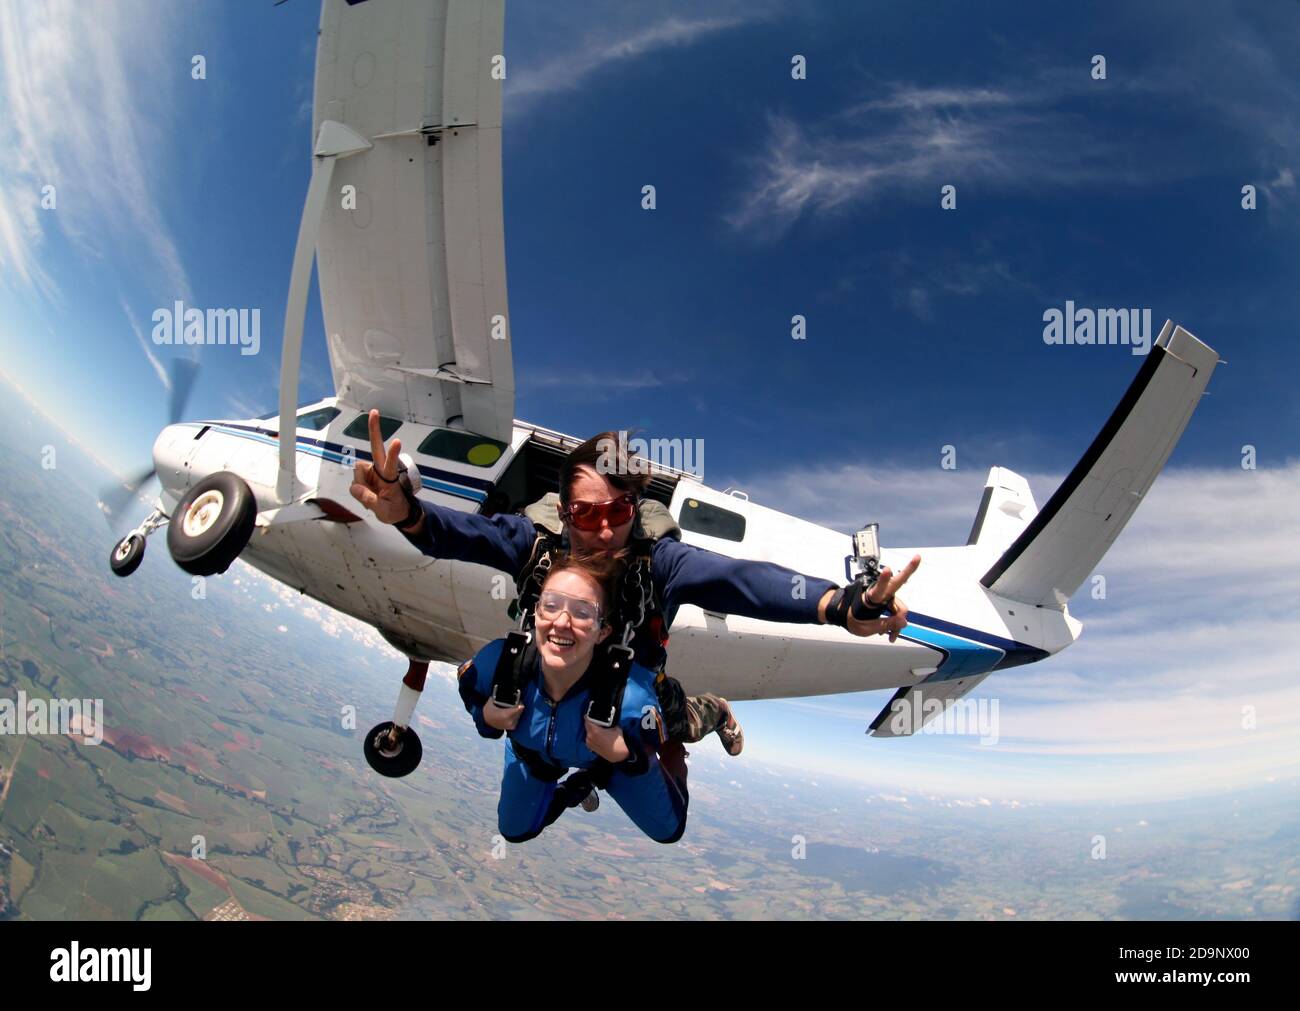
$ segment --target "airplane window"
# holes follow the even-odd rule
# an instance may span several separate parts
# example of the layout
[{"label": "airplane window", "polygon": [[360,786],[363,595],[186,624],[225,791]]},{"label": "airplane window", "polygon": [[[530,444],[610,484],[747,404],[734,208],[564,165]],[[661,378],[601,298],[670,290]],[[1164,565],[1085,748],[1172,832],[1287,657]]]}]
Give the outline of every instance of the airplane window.
[{"label": "airplane window", "polygon": [[744,516],[695,499],[687,499],[683,505],[679,519],[680,526],[686,530],[723,539],[739,542],[745,538],[746,520]]},{"label": "airplane window", "polygon": [[[351,422],[343,432],[344,436],[355,439],[368,442],[369,438],[368,427],[368,413],[360,415]],[[386,443],[401,426],[402,421],[380,415],[380,420],[382,440]]]},{"label": "airplane window", "polygon": [[325,407],[304,413],[298,416],[296,423],[297,427],[318,431],[323,429],[341,413],[336,407]]},{"label": "airplane window", "polygon": [[495,465],[506,449],[506,443],[462,431],[446,429],[436,429],[420,444],[417,453],[486,468]]}]

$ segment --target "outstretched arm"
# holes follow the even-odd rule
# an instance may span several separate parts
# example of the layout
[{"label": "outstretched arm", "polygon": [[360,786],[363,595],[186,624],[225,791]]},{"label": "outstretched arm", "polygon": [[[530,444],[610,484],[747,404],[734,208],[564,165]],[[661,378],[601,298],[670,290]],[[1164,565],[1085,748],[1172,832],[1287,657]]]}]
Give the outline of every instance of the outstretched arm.
[{"label": "outstretched arm", "polygon": [[661,594],[666,617],[670,617],[680,605],[690,603],[707,610],[779,622],[816,623],[820,621],[819,606],[822,599],[838,587],[830,581],[800,574],[791,569],[765,562],[736,559],[670,539],[656,541],[652,561],[654,581]]},{"label": "outstretched arm", "polygon": [[420,500],[423,518],[415,533],[402,530],[408,541],[425,554],[435,558],[474,562],[508,573],[513,579],[522,570],[532,551],[536,537],[536,527],[525,517],[512,514],[499,514],[489,517],[463,512]]},{"label": "outstretched arm", "polygon": [[[828,608],[839,586],[827,580],[801,574],[771,563],[732,558],[673,540],[657,541],[653,558],[655,584],[661,591],[666,616],[671,616],[681,604],[690,603],[707,610],[779,622],[802,623],[826,623]],[[889,634],[892,642],[906,622],[906,606],[896,599],[889,606],[894,613],[888,618],[859,620],[849,616],[846,627],[856,635]],[[906,582],[921,560],[917,556],[897,577],[886,570],[873,589],[872,602],[886,600]]]},{"label": "outstretched arm", "polygon": [[419,516],[412,522],[406,523],[412,500],[402,485],[399,462],[401,443],[395,437],[386,447],[382,440],[378,410],[371,409],[368,420],[372,462],[358,461],[354,469],[354,481],[350,489],[352,496],[384,523],[395,525],[414,546],[430,557],[474,562],[492,567],[516,576],[529,558],[536,536],[534,524],[523,516],[503,514],[487,517],[447,508],[421,500],[415,500],[419,507]]}]

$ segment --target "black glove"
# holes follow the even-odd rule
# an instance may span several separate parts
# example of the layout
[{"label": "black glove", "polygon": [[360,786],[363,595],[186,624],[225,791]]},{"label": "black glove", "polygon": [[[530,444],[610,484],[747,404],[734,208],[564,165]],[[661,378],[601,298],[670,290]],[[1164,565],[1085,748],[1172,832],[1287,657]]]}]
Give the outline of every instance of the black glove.
[{"label": "black glove", "polygon": [[826,614],[827,623],[847,628],[850,614],[856,620],[869,620],[881,617],[892,603],[892,597],[880,603],[873,603],[868,598],[868,594],[874,584],[855,581],[836,591],[827,607]]}]

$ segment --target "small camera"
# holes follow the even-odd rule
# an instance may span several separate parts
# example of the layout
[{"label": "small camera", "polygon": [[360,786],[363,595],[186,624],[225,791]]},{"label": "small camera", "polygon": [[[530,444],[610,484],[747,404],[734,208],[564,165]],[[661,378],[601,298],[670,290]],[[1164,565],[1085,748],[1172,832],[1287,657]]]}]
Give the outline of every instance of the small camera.
[{"label": "small camera", "polygon": [[869,584],[875,581],[879,573],[880,551],[878,533],[879,523],[870,523],[853,535],[854,558],[860,576]]}]

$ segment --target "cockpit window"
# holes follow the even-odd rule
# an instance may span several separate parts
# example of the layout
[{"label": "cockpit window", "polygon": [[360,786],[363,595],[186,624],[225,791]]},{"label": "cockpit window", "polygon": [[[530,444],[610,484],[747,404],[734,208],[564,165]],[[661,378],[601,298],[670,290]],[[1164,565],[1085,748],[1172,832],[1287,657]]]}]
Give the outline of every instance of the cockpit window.
[{"label": "cockpit window", "polygon": [[506,443],[466,432],[448,429],[435,429],[418,447],[418,453],[446,460],[463,463],[478,467],[488,468],[495,465],[506,449]]},{"label": "cockpit window", "polygon": [[679,521],[680,526],[686,530],[731,541],[740,542],[745,538],[746,520],[744,516],[695,499],[687,499],[682,506]]},{"label": "cockpit window", "polygon": [[297,427],[317,431],[322,430],[341,413],[336,407],[322,407],[299,415],[296,422]]},{"label": "cockpit window", "polygon": [[[344,429],[343,435],[347,437],[368,442],[369,438],[368,423],[368,413],[360,415]],[[401,426],[402,422],[399,420],[380,415],[380,422],[382,440],[386,443]]]}]

